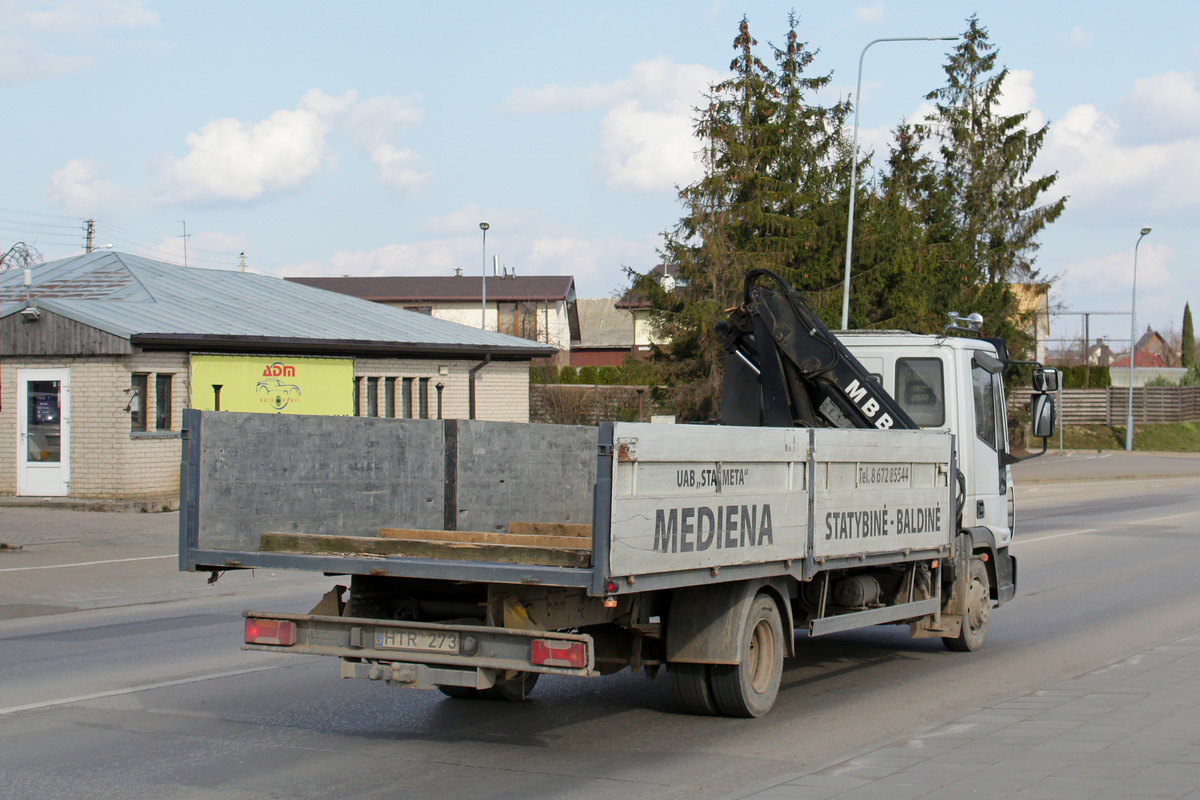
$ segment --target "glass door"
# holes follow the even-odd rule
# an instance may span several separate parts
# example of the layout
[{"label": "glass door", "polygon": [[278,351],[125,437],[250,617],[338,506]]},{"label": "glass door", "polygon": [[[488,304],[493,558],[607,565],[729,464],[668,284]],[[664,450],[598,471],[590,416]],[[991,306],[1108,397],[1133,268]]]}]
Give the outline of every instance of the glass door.
[{"label": "glass door", "polygon": [[70,438],[69,369],[34,369],[30,370],[18,370],[18,494],[25,496],[66,496],[69,492],[69,444]]}]

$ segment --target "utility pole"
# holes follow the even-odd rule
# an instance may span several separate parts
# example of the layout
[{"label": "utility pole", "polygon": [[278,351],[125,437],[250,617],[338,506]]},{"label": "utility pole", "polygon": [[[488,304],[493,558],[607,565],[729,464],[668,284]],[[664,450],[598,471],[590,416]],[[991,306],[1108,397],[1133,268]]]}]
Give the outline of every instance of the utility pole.
[{"label": "utility pole", "polygon": [[245,255],[243,251],[240,255],[240,271],[245,272],[246,265],[245,260]]},{"label": "utility pole", "polygon": [[89,254],[93,252],[94,247],[93,247],[95,227],[95,219],[86,219],[86,245],[85,252]]},{"label": "utility pole", "polygon": [[183,242],[184,266],[188,267],[187,244],[188,235],[186,229],[186,220],[180,220],[183,227],[183,236],[182,234]]}]

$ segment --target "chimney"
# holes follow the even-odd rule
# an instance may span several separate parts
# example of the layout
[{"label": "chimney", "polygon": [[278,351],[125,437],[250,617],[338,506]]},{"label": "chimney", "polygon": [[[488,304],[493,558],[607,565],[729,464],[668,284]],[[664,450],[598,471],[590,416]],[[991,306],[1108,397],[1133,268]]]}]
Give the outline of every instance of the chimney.
[{"label": "chimney", "polygon": [[460,277],[464,276],[463,275],[463,271],[461,267],[456,267],[455,270],[455,276]]}]

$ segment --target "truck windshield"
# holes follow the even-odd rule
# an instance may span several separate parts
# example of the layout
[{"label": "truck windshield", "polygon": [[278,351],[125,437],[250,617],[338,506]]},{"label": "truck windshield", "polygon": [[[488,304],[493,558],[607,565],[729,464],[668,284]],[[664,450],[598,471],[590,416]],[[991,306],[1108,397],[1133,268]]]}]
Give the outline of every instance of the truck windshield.
[{"label": "truck windshield", "polygon": [[937,427],[943,425],[945,421],[943,369],[942,361],[937,358],[899,358],[896,363],[896,386],[895,397],[902,407],[917,424],[923,427]]}]

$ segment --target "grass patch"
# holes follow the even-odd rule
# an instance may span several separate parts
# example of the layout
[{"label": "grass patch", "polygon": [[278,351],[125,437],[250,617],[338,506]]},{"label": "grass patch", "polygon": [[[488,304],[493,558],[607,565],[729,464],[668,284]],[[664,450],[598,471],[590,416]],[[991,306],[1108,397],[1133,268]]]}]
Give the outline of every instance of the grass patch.
[{"label": "grass patch", "polygon": [[[1134,425],[1134,449],[1139,451],[1200,452],[1200,424],[1184,422]],[[1083,450],[1113,450],[1124,449],[1125,426],[1086,425],[1082,426],[1065,426],[1062,431],[1062,441],[1064,449]],[[1057,449],[1059,438],[1057,434],[1049,442],[1050,449]],[[1036,442],[1035,450],[1040,449],[1040,441]]]}]

